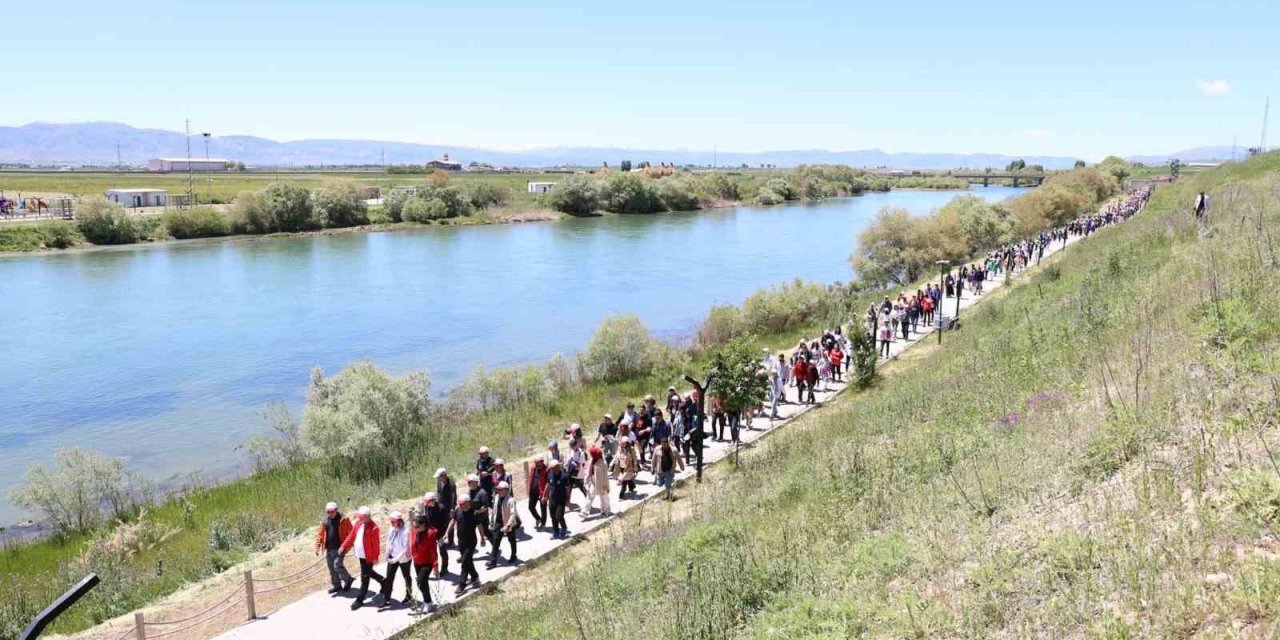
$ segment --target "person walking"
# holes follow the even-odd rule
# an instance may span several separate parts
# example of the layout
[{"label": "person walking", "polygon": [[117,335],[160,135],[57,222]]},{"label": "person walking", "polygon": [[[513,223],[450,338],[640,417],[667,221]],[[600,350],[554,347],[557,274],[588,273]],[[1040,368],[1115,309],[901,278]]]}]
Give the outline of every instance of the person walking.
[{"label": "person walking", "polygon": [[373,520],[369,506],[360,506],[357,512],[358,518],[339,550],[341,557],[354,549],[360,568],[360,591],[351,606],[352,611],[362,607],[367,596],[370,580],[378,583],[380,592],[384,593],[384,602],[386,595],[386,580],[374,570],[375,564],[381,556],[381,531]]},{"label": "person walking", "polygon": [[813,405],[816,401],[815,392],[820,376],[817,365],[811,360],[806,361],[806,385],[808,393],[808,403]]},{"label": "person walking", "polygon": [[711,425],[715,440],[719,442],[724,440],[724,431],[726,424],[726,413],[724,409],[723,399],[717,394],[712,394],[708,402],[710,410],[712,426]]},{"label": "person walking", "polygon": [[325,515],[321,520],[318,527],[315,544],[316,556],[324,552],[326,566],[331,582],[330,595],[348,591],[354,580],[345,567],[340,552],[341,545],[352,530],[352,524],[339,510],[336,502],[329,502],[326,506]]},{"label": "person walking", "polygon": [[542,457],[536,457],[533,462],[533,466],[529,473],[527,485],[528,508],[534,519],[536,530],[541,530],[546,526],[547,514],[547,505],[545,497],[545,489],[547,481],[548,469]]},{"label": "person walking", "polygon": [[[458,494],[456,484],[448,475],[447,470],[443,467],[437,469],[435,473],[437,484],[436,494],[438,502],[446,513],[451,513],[456,506]],[[455,541],[451,533],[447,536],[443,536],[447,539],[447,545],[453,545]],[[443,563],[447,574],[447,558]]]},{"label": "person walking", "polygon": [[474,515],[476,520],[477,536],[479,546],[483,547],[487,539],[486,527],[485,523],[487,518],[491,499],[488,493],[481,487],[479,478],[475,473],[466,477],[468,488],[467,496],[470,502],[470,510]]},{"label": "person walking", "polygon": [[405,594],[404,603],[411,603],[413,584],[410,577],[412,558],[410,554],[409,533],[401,513],[396,511],[389,515],[390,528],[388,532],[385,559],[387,563],[386,580],[383,591],[384,599],[378,610],[384,610],[390,607],[391,600],[396,580],[396,574],[400,573],[405,584]]},{"label": "person walking", "polygon": [[474,561],[478,543],[477,529],[482,526],[483,521],[479,519],[471,504],[472,500],[468,495],[459,496],[457,507],[452,512],[448,533],[456,533],[460,560],[460,576],[455,595],[460,596],[464,593],[468,586],[478,588],[480,585],[478,572]]},{"label": "person walking", "polygon": [[628,440],[624,440],[620,451],[613,461],[613,471],[619,486],[618,500],[623,500],[628,493],[635,494],[636,489],[635,479],[639,471],[639,465],[635,450],[634,443]]},{"label": "person walking", "polygon": [[497,494],[489,514],[489,534],[492,547],[491,554],[487,567],[491,569],[496,567],[501,557],[501,546],[504,538],[509,541],[511,553],[509,563],[514,565],[520,562],[517,553],[517,540],[518,532],[521,523],[516,506],[516,500],[512,497],[509,483],[502,481],[495,486]]},{"label": "person walking", "polygon": [[671,446],[669,442],[663,441],[654,452],[654,462],[653,467],[657,471],[656,475],[659,486],[663,488],[665,500],[674,500],[673,487],[677,469],[683,472],[684,462]]},{"label": "person walking", "polygon": [[[486,446],[480,446],[478,453],[477,461],[475,465],[476,475],[479,480],[479,486],[484,492],[486,497],[491,501],[494,495],[494,487],[496,483],[492,476],[494,464],[494,460],[490,455],[490,449]],[[492,502],[481,505],[487,507]]]},{"label": "person walking", "polygon": [[431,595],[429,579],[433,574],[439,580],[440,574],[437,562],[438,558],[437,552],[439,541],[438,531],[428,515],[418,515],[414,521],[414,528],[410,535],[410,552],[418,587],[422,596],[421,601],[412,605],[411,610],[416,613],[430,613],[435,611],[436,607]]},{"label": "person walking", "polygon": [[549,464],[547,483],[544,490],[543,499],[548,505],[553,538],[559,538],[568,534],[565,512],[569,499],[569,495],[572,482],[570,474],[562,468],[560,461],[552,460]]},{"label": "person walking", "polygon": [[880,315],[880,326],[879,330],[880,336],[881,353],[884,358],[888,358],[890,354],[890,346],[893,337],[891,321],[890,315],[888,311],[882,311]]},{"label": "person walking", "polygon": [[596,498],[600,501],[601,518],[607,518],[612,515],[610,506],[609,493],[608,467],[603,457],[601,449],[593,447],[589,450],[588,471],[585,479],[589,490],[588,497],[581,511],[581,516],[585,519],[589,516]]},{"label": "person walking", "polygon": [[1196,196],[1193,207],[1195,218],[1200,219],[1203,217],[1208,208],[1209,202],[1206,192],[1202,191]]},{"label": "person walking", "polygon": [[451,519],[452,509],[446,507],[440,502],[436,493],[430,492],[424,496],[422,514],[427,517],[436,534],[438,557],[438,575],[447,575],[449,563],[448,547],[443,534],[448,528]]}]

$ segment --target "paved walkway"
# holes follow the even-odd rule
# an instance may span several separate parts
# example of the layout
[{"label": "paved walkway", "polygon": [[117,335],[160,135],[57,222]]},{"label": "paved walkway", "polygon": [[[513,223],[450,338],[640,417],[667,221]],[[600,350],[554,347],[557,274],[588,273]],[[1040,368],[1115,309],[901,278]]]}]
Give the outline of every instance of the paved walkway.
[{"label": "paved walkway", "polygon": [[[218,640],[277,640],[281,638],[304,638],[308,640],[359,639],[383,640],[426,618],[414,614],[396,599],[393,608],[380,612],[376,610],[381,597],[375,595],[362,609],[352,612],[349,606],[354,597],[354,588],[350,594],[334,596],[318,591],[261,618],[218,636]],[[604,518],[596,511],[585,519],[575,510],[565,514],[572,537],[587,534],[614,521],[617,515],[626,512],[655,497],[658,491],[649,472],[643,470],[637,480],[638,498],[618,501],[616,484],[611,481],[611,504],[615,517]],[[784,404],[779,406],[780,420],[757,418],[745,423],[740,438],[744,447],[783,427],[803,413],[832,399],[848,386],[844,383],[833,383],[816,394],[817,405]],[[533,530],[534,517],[528,512],[525,498],[519,501],[520,516],[525,525],[518,542],[519,556],[527,563],[542,559],[569,544],[573,539],[552,539],[550,532]],[[439,581],[433,580],[433,598],[437,604],[448,605],[473,598],[487,589],[469,590],[460,599],[454,596],[458,571],[457,553],[450,550],[450,573]],[[504,580],[529,565],[513,566],[502,564],[492,569],[485,569],[489,547],[477,550],[477,566],[482,584],[487,587]],[[721,461],[733,452],[730,443],[708,440],[704,455],[706,466]],[[966,291],[960,303],[961,310],[971,307],[1005,283],[1003,275],[986,281],[983,297]],[[923,327],[908,340],[897,339],[891,344],[890,359],[933,334],[934,329]],[[955,313],[955,298],[944,298],[942,306],[948,318]],[[677,476],[677,483],[687,482],[695,473],[691,466]],[[1060,251],[1066,246],[1057,241],[1045,250],[1045,258]],[[401,583],[395,587],[393,598],[405,594]],[[582,505],[582,495],[575,491],[573,496],[575,504]],[[1074,235],[1065,245],[1073,244],[1083,237]],[[789,388],[789,399],[795,400],[795,389]],[[378,572],[385,575],[385,565],[379,565]],[[676,495],[682,494],[681,486],[677,486]],[[861,314],[855,319],[861,324]],[[504,554],[510,549],[504,544]]]}]

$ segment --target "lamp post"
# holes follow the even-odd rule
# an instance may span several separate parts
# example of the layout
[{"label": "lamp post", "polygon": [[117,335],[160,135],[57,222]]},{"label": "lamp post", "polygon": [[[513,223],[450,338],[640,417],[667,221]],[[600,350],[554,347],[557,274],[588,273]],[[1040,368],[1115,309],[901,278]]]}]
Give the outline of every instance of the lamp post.
[{"label": "lamp post", "polygon": [[954,315],[954,319],[958,320],[963,290],[963,286],[964,279],[960,273],[958,272],[956,282],[956,310]]},{"label": "lamp post", "polygon": [[[935,262],[939,267],[940,273],[939,292],[943,291],[945,274],[949,271],[950,260],[939,260]],[[942,311],[939,304],[937,311],[937,324],[938,344],[942,344]]]}]

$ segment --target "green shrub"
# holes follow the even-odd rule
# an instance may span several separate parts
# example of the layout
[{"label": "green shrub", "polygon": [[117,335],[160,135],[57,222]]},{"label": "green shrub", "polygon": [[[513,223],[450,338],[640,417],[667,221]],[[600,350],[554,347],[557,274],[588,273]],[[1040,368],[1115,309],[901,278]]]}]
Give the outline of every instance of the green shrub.
[{"label": "green shrub", "polygon": [[16,506],[40,512],[57,534],[64,534],[87,531],[98,525],[104,516],[123,521],[134,517],[151,498],[151,489],[138,475],[125,471],[124,460],[109,458],[73,447],[62,447],[55,451],[53,468],[48,468],[37,462],[28,470],[23,483],[9,490],[9,498]]},{"label": "green shrub", "polygon": [[180,239],[225,236],[230,233],[230,225],[227,217],[210,207],[196,207],[188,209],[172,210],[165,213],[162,219],[163,225],[168,235]]},{"label": "green shrub", "polygon": [[768,189],[761,189],[758,193],[755,199],[755,203],[759,205],[774,205],[779,204],[785,201],[784,197]]},{"label": "green shrub", "polygon": [[76,228],[90,243],[107,245],[129,244],[139,242],[144,236],[144,230],[137,220],[128,214],[123,207],[100,196],[90,196],[81,199],[75,206]]},{"label": "green shrub", "polygon": [[0,226],[0,252],[16,251],[21,252],[37,251],[43,249],[63,249],[76,246],[86,241],[73,223],[62,221],[53,221],[30,225],[24,224]]},{"label": "green shrub", "polygon": [[395,378],[366,360],[349,366],[336,375],[326,378],[318,368],[313,369],[302,422],[302,437],[313,455],[331,462],[336,473],[359,479],[383,479],[403,468],[405,456],[415,454],[427,438],[429,426],[429,381],[426,372],[414,372]]},{"label": "green shrub", "polygon": [[405,201],[401,209],[401,217],[404,222],[428,222],[449,217],[448,207],[442,200],[435,198],[427,199],[419,197],[412,197]]},{"label": "green shrub", "polygon": [[269,225],[267,232],[293,232],[313,229],[318,226],[313,219],[310,193],[303,187],[286,183],[274,183],[267,186],[262,193],[267,218]]},{"label": "green shrub", "polygon": [[256,234],[269,233],[271,229],[271,222],[268,215],[266,199],[260,191],[242,191],[235,197],[232,211],[228,219],[230,231],[237,234]]},{"label": "green shrub", "polygon": [[649,374],[670,361],[673,349],[652,336],[639,318],[634,315],[615,315],[605,319],[593,335],[580,359],[585,374],[591,381],[614,382]]},{"label": "green shrub", "polygon": [[478,183],[473,185],[469,193],[469,200],[474,210],[483,210],[491,207],[503,205],[510,201],[510,192],[505,186],[488,183]]},{"label": "green shrub", "polygon": [[595,183],[585,176],[575,175],[568,177],[556,184],[554,188],[543,197],[545,203],[556,211],[575,216],[588,216],[595,215],[600,206],[600,193]]},{"label": "green shrub", "polygon": [[634,173],[611,173],[604,180],[600,190],[602,207],[607,211],[614,213],[643,214],[660,212],[666,210],[651,179]]},{"label": "green shrub", "polygon": [[700,208],[700,203],[693,184],[686,180],[674,178],[665,178],[659,181],[657,188],[658,196],[664,209],[672,211],[692,211]]},{"label": "green shrub", "polygon": [[342,182],[322,186],[311,193],[310,200],[314,218],[313,225],[324,228],[339,228],[369,224],[368,209],[357,188],[351,183]]},{"label": "green shrub", "polygon": [[84,238],[72,223],[64,221],[56,221],[43,224],[38,227],[44,236],[43,243],[46,248],[64,249],[76,246],[84,242]]},{"label": "green shrub", "polygon": [[719,345],[748,332],[742,313],[736,305],[714,305],[709,311],[707,317],[698,328],[697,335],[697,344],[702,346]]},{"label": "green shrub", "polygon": [[768,180],[765,184],[764,189],[770,191],[779,196],[784,200],[789,201],[798,199],[802,196],[795,183],[788,179],[779,177],[775,177]]}]

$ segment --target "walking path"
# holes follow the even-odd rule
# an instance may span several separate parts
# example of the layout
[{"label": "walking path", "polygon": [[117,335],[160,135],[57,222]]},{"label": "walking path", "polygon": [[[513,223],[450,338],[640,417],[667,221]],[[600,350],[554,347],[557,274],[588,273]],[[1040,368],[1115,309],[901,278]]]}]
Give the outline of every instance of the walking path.
[{"label": "walking path", "polygon": [[[424,619],[396,600],[392,609],[377,611],[378,595],[358,611],[350,611],[349,606],[356,592],[354,588],[350,593],[334,595],[318,591],[263,617],[218,636],[218,640],[276,640],[280,638],[306,638],[310,640],[343,639],[386,639]],[[533,530],[534,517],[528,511],[523,492],[516,494],[521,519],[526,525],[519,538],[519,554],[525,561],[516,567],[503,564],[491,569],[485,568],[489,547],[478,548],[476,562],[483,588],[469,591],[455,599],[454,589],[458,580],[456,554],[451,553],[451,572],[439,581],[433,580],[433,599],[441,608],[434,616],[455,603],[466,601],[554,553],[573,541],[573,537],[585,535],[614,521],[616,517],[654,498],[660,492],[650,472],[642,471],[637,479],[637,499],[617,500],[616,484],[611,481],[613,517],[603,518],[596,512],[584,519],[576,509],[565,514],[571,536],[565,539],[552,539],[550,531]],[[744,420],[741,441],[743,446],[748,446],[789,423],[812,408],[831,400],[847,388],[847,382],[832,383],[816,393],[817,405],[779,404],[780,418],[776,420],[760,417]],[[962,311],[978,303],[1005,283],[1006,273],[988,278],[981,297],[966,289],[959,305]],[[733,454],[731,444],[707,439],[704,453],[705,465],[714,464]],[[929,338],[936,329],[923,326],[907,340],[897,339],[890,345],[890,360],[916,343]],[[1087,236],[1073,235],[1065,242],[1053,242],[1045,251],[1046,258]],[[948,318],[955,314],[955,298],[943,298],[941,310]],[[677,476],[677,490],[696,473],[691,465]],[[855,330],[862,326],[860,316],[854,318]],[[395,595],[403,595],[403,586],[397,586]],[[380,565],[377,571],[385,575],[385,565]],[[790,398],[794,399],[795,389],[789,389]],[[573,496],[581,501],[581,493]]]}]

